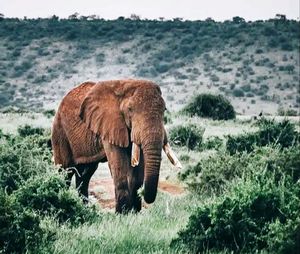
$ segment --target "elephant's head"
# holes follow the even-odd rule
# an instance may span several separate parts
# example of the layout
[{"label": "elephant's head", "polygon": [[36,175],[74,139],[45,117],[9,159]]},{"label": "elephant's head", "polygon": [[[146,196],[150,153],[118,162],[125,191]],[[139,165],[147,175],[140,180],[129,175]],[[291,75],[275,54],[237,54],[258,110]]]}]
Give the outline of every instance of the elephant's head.
[{"label": "elephant's head", "polygon": [[132,151],[131,164],[133,167],[139,164],[140,149],[142,149],[145,164],[144,181],[144,198],[147,203],[153,203],[156,197],[161,157],[161,153],[163,148],[172,163],[177,166],[181,166],[179,162],[168,144],[166,133],[163,122],[163,117],[165,109],[165,103],[161,95],[161,91],[159,86],[149,81],[135,80],[126,80],[124,81],[117,81],[101,82],[92,88],[85,98],[81,106],[80,113],[80,118],[84,121],[92,131],[100,135],[103,140],[120,147],[128,147],[132,142]]}]

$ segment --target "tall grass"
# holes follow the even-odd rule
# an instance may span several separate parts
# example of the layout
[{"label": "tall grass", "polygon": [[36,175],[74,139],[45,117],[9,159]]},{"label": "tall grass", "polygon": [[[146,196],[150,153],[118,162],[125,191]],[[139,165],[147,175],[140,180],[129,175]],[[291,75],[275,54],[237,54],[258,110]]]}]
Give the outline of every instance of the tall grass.
[{"label": "tall grass", "polygon": [[131,253],[174,253],[175,249],[170,249],[170,242],[175,237],[177,232],[185,225],[190,212],[193,198],[189,196],[185,197],[171,197],[170,195],[160,193],[154,206],[143,209],[141,213],[137,214],[132,213],[127,215],[118,215],[110,213],[104,213],[102,219],[92,224],[86,224],[76,227],[72,227],[55,225],[54,227],[57,232],[57,239],[54,243],[51,249],[51,253]]}]

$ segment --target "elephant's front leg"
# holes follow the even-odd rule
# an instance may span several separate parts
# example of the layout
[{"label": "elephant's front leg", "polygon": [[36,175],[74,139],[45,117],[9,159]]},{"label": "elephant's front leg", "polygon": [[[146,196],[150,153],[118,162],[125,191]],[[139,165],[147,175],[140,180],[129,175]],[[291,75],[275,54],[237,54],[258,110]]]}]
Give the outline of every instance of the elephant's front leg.
[{"label": "elephant's front leg", "polygon": [[130,194],[131,198],[132,208],[135,212],[139,212],[141,209],[142,203],[142,199],[138,194],[138,189],[143,185],[144,175],[144,163],[143,156],[141,153],[140,158],[139,165],[135,167],[131,167],[131,169],[127,177],[128,177],[128,181]]},{"label": "elephant's front leg", "polygon": [[123,148],[110,144],[107,142],[103,141],[104,148],[107,156],[108,162],[109,167],[114,181],[115,189],[116,213],[126,213],[132,209],[131,199],[130,194],[127,177],[128,173],[130,169],[130,155],[127,148]]}]

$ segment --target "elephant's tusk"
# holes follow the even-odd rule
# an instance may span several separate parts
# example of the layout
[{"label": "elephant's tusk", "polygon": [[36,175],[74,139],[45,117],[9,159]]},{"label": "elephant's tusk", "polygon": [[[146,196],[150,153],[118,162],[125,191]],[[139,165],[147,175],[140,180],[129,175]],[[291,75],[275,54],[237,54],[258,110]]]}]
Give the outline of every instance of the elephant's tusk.
[{"label": "elephant's tusk", "polygon": [[140,148],[137,144],[133,143],[132,142],[132,147],[131,162],[131,166],[134,167],[138,166],[140,158]]},{"label": "elephant's tusk", "polygon": [[180,162],[173,151],[172,150],[169,144],[170,143],[168,143],[163,146],[163,149],[171,163],[175,166],[180,169],[182,169],[182,166]]}]

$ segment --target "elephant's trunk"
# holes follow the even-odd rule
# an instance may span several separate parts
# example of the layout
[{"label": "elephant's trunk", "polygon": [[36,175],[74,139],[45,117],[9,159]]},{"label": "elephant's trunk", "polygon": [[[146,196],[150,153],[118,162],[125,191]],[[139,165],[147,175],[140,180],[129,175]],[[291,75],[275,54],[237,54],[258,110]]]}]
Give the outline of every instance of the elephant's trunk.
[{"label": "elephant's trunk", "polygon": [[142,144],[143,151],[144,157],[145,168],[144,183],[144,200],[149,204],[154,202],[156,197],[159,175],[160,166],[161,162],[162,144],[162,138],[158,138],[154,141],[151,141],[151,142],[144,145]]}]

